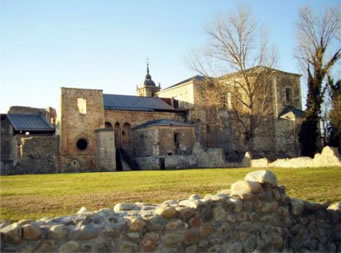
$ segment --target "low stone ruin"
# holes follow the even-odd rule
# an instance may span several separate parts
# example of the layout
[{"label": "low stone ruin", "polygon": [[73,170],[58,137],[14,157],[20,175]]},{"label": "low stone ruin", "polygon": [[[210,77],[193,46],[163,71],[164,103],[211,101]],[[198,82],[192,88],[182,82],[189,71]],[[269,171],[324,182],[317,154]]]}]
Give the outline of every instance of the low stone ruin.
[{"label": "low stone ruin", "polygon": [[252,156],[248,151],[244,156],[242,163],[242,167],[266,168],[268,167],[295,168],[303,168],[326,167],[333,167],[331,166],[341,167],[341,157],[339,153],[337,148],[327,146],[323,148],[321,153],[315,154],[314,158],[306,157],[288,158],[282,159],[278,159],[272,162],[265,158],[257,159],[252,159]]},{"label": "low stone ruin", "polygon": [[166,201],[160,204],[134,203],[120,203],[115,205],[113,209],[109,208],[93,211],[82,208],[75,215],[53,218],[43,218],[37,221],[29,220],[22,220],[13,224],[6,223],[0,224],[1,242],[1,252],[158,252],[280,252],[341,252],[341,204],[330,206],[326,203],[320,204],[292,198],[286,195],[285,187],[278,185],[276,176],[270,171],[261,170],[248,173],[244,180],[233,183],[230,190],[223,190],[214,195],[209,194],[204,197],[196,194],[192,195],[187,199]]}]

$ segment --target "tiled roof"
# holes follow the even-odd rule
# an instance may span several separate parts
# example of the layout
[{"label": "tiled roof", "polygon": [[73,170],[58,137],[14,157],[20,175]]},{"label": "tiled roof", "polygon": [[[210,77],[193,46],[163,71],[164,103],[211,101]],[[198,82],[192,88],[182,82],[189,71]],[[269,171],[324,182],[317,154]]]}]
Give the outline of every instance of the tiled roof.
[{"label": "tiled roof", "polygon": [[304,116],[304,111],[303,111],[292,106],[288,106],[286,107],[285,107],[279,115],[279,117],[280,117],[290,112],[291,112],[296,116],[294,117],[299,117],[299,118]]},{"label": "tiled roof", "polygon": [[7,114],[7,116],[11,124],[16,131],[42,131],[51,132],[55,131],[55,128],[50,124],[48,122],[42,115],[38,114]]},{"label": "tiled roof", "polygon": [[137,96],[117,95],[103,94],[104,109],[111,110],[118,110],[141,111],[175,111],[175,109],[171,106],[166,103],[159,98],[155,97],[143,97]]},{"label": "tiled roof", "polygon": [[187,127],[194,127],[194,125],[192,124],[181,122],[173,120],[166,119],[163,119],[159,120],[155,120],[146,122],[133,128],[133,130],[135,130],[148,127],[157,126],[170,126]]}]

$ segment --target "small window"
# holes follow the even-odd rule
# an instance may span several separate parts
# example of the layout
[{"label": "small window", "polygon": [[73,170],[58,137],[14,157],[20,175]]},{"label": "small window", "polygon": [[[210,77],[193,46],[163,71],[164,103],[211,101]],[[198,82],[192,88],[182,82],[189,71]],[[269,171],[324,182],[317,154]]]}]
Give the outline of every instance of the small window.
[{"label": "small window", "polygon": [[285,92],[286,94],[286,102],[291,102],[291,98],[292,94],[291,93],[291,89],[290,88],[286,88]]},{"label": "small window", "polygon": [[84,115],[85,114],[87,113],[87,108],[86,99],[80,98],[77,99],[77,104],[79,113]]},{"label": "small window", "polygon": [[81,138],[77,141],[76,145],[78,149],[82,151],[87,149],[88,145],[88,141],[86,139],[82,138]]}]

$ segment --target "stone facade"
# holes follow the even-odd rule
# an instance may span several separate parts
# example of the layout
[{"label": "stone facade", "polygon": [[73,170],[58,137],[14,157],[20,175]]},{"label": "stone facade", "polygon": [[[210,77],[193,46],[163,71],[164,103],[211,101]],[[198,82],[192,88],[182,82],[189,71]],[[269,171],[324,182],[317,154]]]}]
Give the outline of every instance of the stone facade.
[{"label": "stone facade", "polygon": [[[230,105],[233,99],[228,92],[222,92],[214,88],[211,83],[207,83],[204,77],[196,76],[162,90],[157,86],[151,78],[148,66],[145,80],[138,89],[139,96],[131,96],[103,94],[103,90],[89,89],[61,88],[61,105],[57,123],[55,110],[51,108],[47,110],[22,107],[13,107],[9,113],[23,114],[35,112],[43,115],[46,120],[56,127],[56,134],[60,136],[60,142],[58,156],[59,171],[81,171],[116,170],[122,167],[128,168],[130,164],[136,162],[143,166],[150,163],[144,161],[153,161],[149,167],[158,168],[171,167],[184,169],[188,164],[205,167],[235,167],[247,150],[243,136],[238,135],[239,128],[236,124],[235,116]],[[297,137],[302,117],[300,91],[300,75],[275,70],[271,70],[265,80],[271,84],[269,95],[271,113],[269,117],[263,119],[254,139],[254,156],[274,159],[280,157],[297,157],[300,153]],[[20,133],[12,132],[11,124],[2,116],[1,132],[3,137],[1,142],[2,168],[7,164],[8,159],[12,161],[12,167],[16,162],[15,158],[17,147],[12,137]],[[238,72],[218,78],[219,82],[225,87],[240,79]],[[142,129],[138,126],[158,120],[169,121],[167,126],[161,125]],[[199,154],[193,150],[195,142],[199,142],[204,151]],[[198,156],[194,159],[190,158],[190,162],[184,163],[180,156]],[[114,135],[107,138],[103,136],[113,134],[99,129],[109,129],[113,131]],[[212,93],[208,93],[212,99],[207,99],[207,87],[211,87]],[[179,156],[179,163],[175,165],[176,158],[169,156]],[[104,156],[108,163],[103,162]],[[180,124],[191,125],[185,127]],[[112,145],[107,142],[112,140]],[[175,125],[169,122],[174,121]]]},{"label": "stone facade", "polygon": [[219,191],[216,195],[209,194],[204,197],[194,193],[187,199],[169,200],[159,204],[137,203],[118,203],[112,208],[108,208],[95,211],[88,211],[84,206],[75,214],[69,216],[52,218],[43,218],[39,220],[23,220],[13,223],[4,222],[0,223],[1,245],[1,252],[187,252],[337,252],[341,252],[341,204],[315,203],[289,197],[284,186],[278,185],[276,176],[270,171],[251,171],[244,179],[231,185],[231,189]]}]

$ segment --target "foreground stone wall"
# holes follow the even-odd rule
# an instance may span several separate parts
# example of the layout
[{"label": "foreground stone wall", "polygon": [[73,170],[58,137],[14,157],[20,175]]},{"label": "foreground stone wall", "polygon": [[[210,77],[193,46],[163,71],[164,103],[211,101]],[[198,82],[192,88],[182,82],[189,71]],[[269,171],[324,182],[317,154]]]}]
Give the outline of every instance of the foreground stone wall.
[{"label": "foreground stone wall", "polygon": [[139,203],[132,204],[126,203],[116,204],[113,209],[109,208],[91,212],[85,208],[81,208],[78,213],[70,216],[53,218],[43,218],[37,221],[29,220],[22,220],[13,224],[4,223],[0,225],[1,241],[1,252],[115,252],[272,252],[339,252],[341,248],[341,217],[340,204],[332,206],[325,204],[312,203],[297,199],[292,199],[286,195],[284,186],[277,185],[277,180],[274,174],[269,171],[255,171],[248,174],[243,181],[239,181],[232,185],[230,190],[224,190],[215,195],[208,195],[204,197],[195,194],[184,200],[170,200],[158,205]]}]

